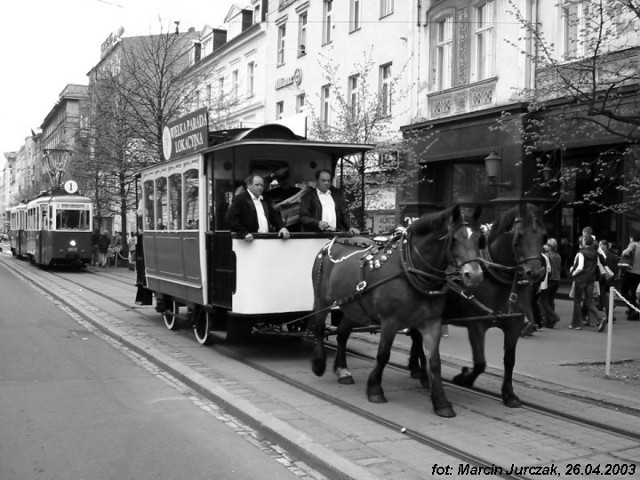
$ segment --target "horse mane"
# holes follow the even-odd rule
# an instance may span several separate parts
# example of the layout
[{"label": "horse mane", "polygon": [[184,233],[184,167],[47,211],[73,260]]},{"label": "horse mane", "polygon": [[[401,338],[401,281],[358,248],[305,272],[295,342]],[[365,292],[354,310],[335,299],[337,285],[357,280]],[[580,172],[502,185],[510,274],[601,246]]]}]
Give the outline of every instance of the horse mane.
[{"label": "horse mane", "polygon": [[419,235],[424,235],[439,229],[441,229],[448,219],[451,218],[453,210],[460,207],[454,206],[445,210],[423,215],[417,220],[410,224],[407,229],[409,232],[413,232]]},{"label": "horse mane", "polygon": [[508,210],[497,219],[492,225],[489,235],[489,241],[492,241],[496,238],[504,233],[512,230],[515,221],[519,218],[526,224],[531,223],[534,231],[541,225],[540,221],[537,215],[537,206],[527,202],[521,210],[520,206],[515,206]]}]

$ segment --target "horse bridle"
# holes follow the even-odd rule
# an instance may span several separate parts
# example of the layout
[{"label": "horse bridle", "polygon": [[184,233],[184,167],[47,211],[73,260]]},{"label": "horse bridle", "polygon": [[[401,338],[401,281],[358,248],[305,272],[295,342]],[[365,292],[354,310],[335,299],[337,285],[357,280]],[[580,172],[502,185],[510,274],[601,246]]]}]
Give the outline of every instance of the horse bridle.
[{"label": "horse bridle", "polygon": [[[469,224],[466,222],[454,229],[451,225],[448,228],[448,233],[438,239],[446,243],[445,248],[447,255],[448,266],[452,266],[455,270],[451,271],[447,269],[441,270],[429,265],[428,261],[423,257],[413,243],[411,243],[412,250],[426,267],[427,268],[435,272],[442,277],[452,276],[458,274],[463,266],[469,263],[477,262],[481,259],[471,259],[458,263],[457,259],[453,256],[451,246],[453,242],[453,238],[454,232],[461,228],[465,227],[470,229]],[[413,262],[411,258],[411,254],[408,251],[407,256],[408,263],[409,262],[413,268]]]},{"label": "horse bridle", "polygon": [[517,239],[520,228],[519,225],[524,220],[520,217],[518,217],[514,220],[512,228],[510,232],[513,236],[512,247],[513,252],[516,259],[516,267],[517,269],[523,264],[528,261],[533,260],[538,260],[542,263],[542,259],[541,255],[524,257],[520,259],[517,251]]}]

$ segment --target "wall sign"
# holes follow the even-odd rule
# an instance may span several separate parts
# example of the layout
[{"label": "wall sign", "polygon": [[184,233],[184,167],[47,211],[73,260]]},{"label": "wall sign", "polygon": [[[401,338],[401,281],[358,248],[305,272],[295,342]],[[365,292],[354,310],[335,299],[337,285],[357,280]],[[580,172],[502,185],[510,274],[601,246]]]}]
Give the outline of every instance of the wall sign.
[{"label": "wall sign", "polygon": [[287,77],[282,77],[276,80],[275,87],[276,90],[280,89],[293,84],[297,86],[301,85],[302,77],[302,71],[300,68],[296,68],[293,74]]}]

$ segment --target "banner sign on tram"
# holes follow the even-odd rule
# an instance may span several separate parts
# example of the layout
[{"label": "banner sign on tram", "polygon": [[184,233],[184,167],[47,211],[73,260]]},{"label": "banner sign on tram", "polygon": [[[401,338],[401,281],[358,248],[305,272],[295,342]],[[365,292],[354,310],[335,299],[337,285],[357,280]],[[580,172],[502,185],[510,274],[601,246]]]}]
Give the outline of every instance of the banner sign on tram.
[{"label": "banner sign on tram", "polygon": [[206,107],[194,111],[166,125],[163,130],[163,152],[165,160],[169,160],[196,153],[208,147],[208,110]]}]

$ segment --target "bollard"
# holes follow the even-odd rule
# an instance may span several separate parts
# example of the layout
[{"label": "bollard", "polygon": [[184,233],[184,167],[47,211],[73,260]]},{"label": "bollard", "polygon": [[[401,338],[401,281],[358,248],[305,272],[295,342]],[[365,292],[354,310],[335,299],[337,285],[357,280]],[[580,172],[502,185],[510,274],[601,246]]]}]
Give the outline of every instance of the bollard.
[{"label": "bollard", "polygon": [[613,313],[615,296],[615,288],[611,285],[609,295],[609,302],[607,324],[607,344],[605,368],[605,376],[608,378],[610,375],[611,351],[612,341],[613,317]]}]

